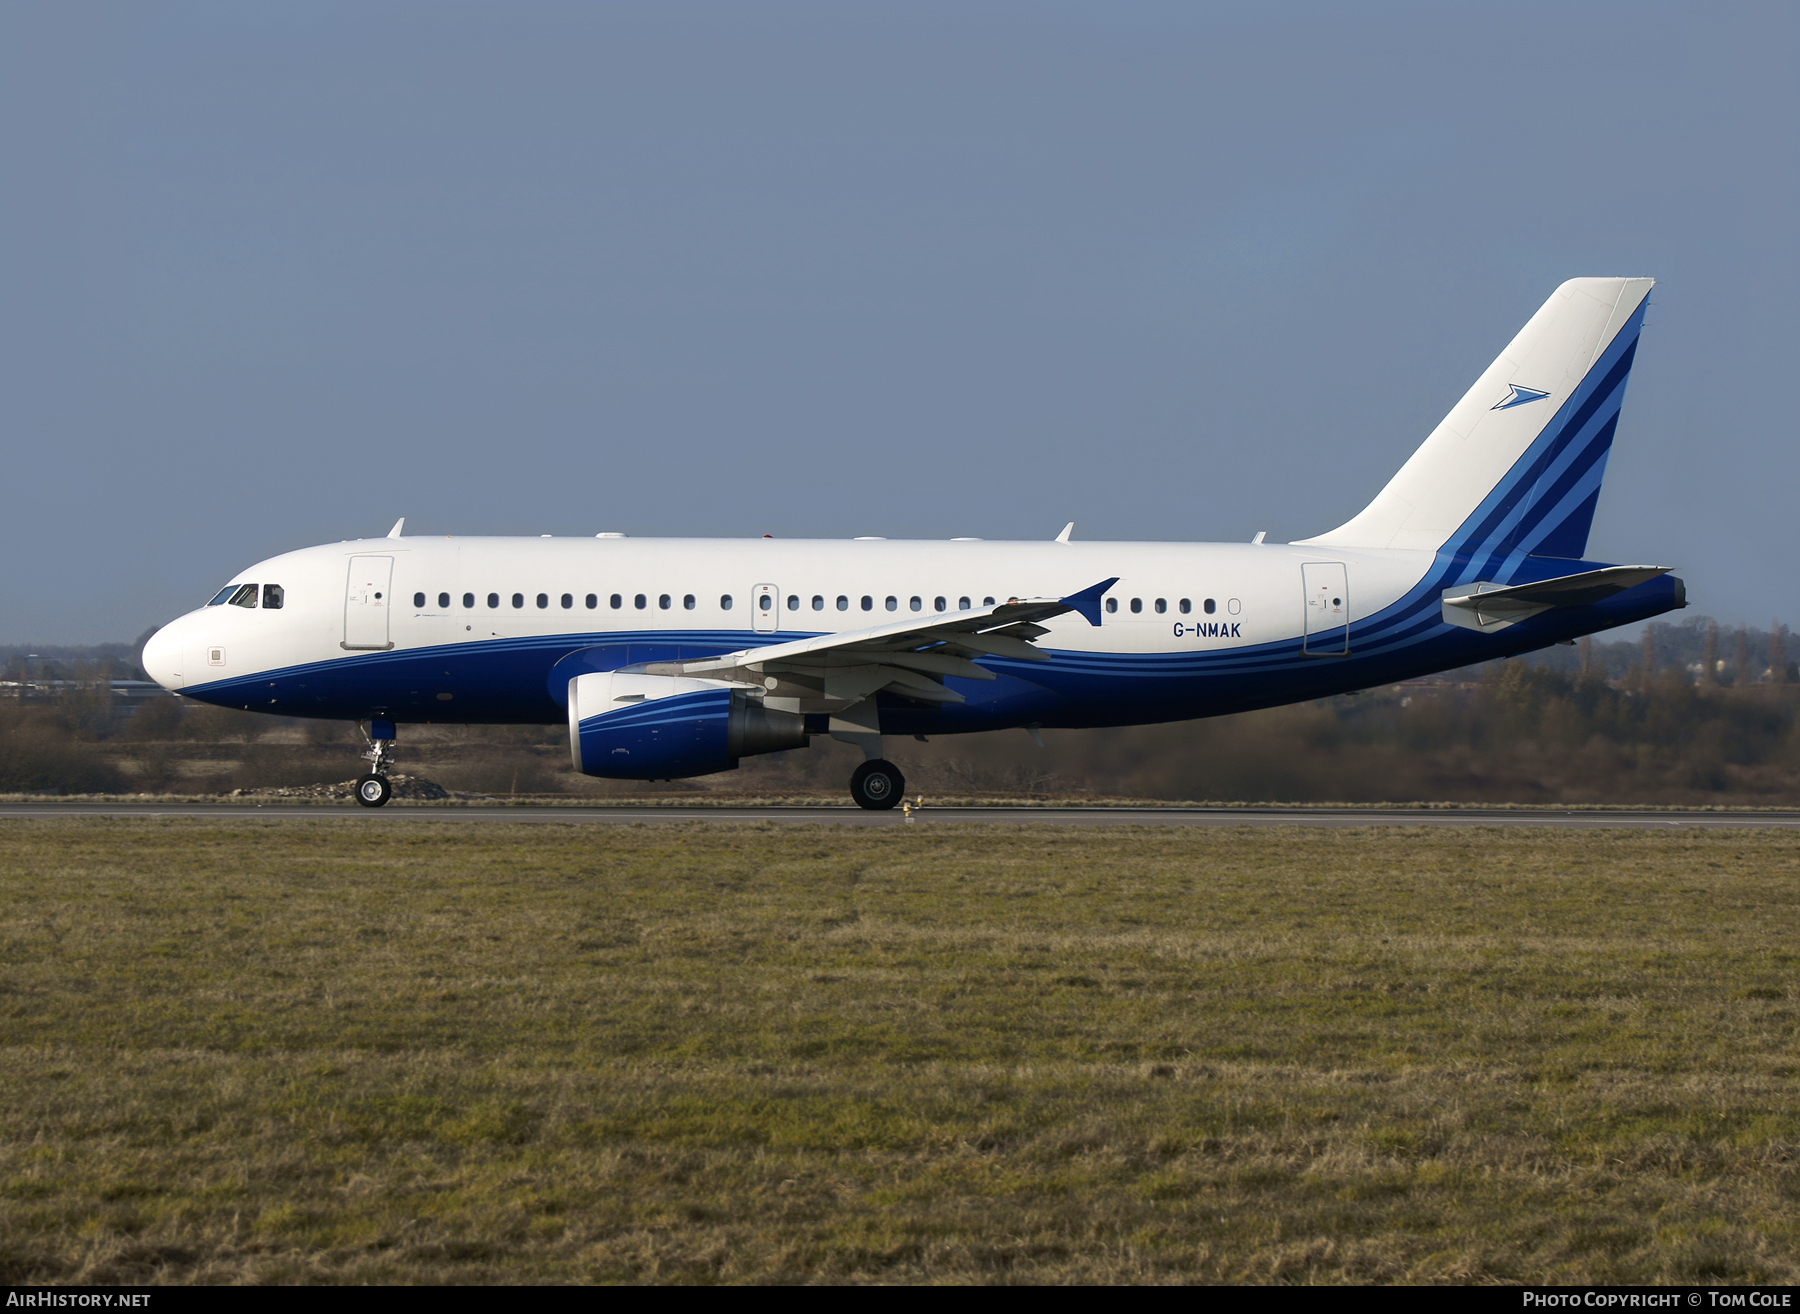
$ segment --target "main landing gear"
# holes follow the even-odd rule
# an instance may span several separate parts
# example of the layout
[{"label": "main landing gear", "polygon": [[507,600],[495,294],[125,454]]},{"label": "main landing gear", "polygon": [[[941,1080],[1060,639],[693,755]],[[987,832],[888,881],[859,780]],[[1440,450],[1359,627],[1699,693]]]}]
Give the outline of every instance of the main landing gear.
[{"label": "main landing gear", "polygon": [[393,762],[396,732],[394,722],[383,719],[371,719],[365,736],[370,746],[361,757],[371,764],[368,773],[359,778],[355,785],[356,800],[361,806],[374,808],[383,806],[392,795],[392,787],[386,775]]},{"label": "main landing gear", "polygon": [[885,760],[876,759],[863,762],[853,773],[850,782],[851,796],[860,807],[870,810],[890,810],[899,803],[905,788],[904,777],[894,764]]}]

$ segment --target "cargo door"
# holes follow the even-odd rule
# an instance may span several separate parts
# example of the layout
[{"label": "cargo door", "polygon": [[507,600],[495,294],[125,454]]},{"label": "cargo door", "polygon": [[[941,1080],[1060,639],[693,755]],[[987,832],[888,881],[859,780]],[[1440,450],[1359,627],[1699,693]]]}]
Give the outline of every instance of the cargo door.
[{"label": "cargo door", "polygon": [[1348,604],[1347,571],[1344,563],[1303,563],[1303,587],[1305,597],[1303,651],[1307,656],[1336,657],[1348,655]]},{"label": "cargo door", "polygon": [[349,562],[345,607],[343,648],[349,650],[387,650],[393,647],[390,637],[391,591],[393,560],[392,556],[353,556]]}]

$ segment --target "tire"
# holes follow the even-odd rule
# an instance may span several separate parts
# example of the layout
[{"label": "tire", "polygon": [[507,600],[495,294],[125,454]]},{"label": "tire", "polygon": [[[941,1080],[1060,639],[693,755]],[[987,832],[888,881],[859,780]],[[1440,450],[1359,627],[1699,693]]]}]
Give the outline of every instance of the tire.
[{"label": "tire", "polygon": [[361,806],[374,808],[383,806],[391,797],[392,789],[388,780],[383,776],[369,773],[358,780],[355,787],[356,800]]},{"label": "tire", "polygon": [[885,810],[894,808],[900,801],[905,789],[904,777],[892,763],[883,760],[865,761],[854,771],[850,783],[850,790],[855,803],[866,810]]}]

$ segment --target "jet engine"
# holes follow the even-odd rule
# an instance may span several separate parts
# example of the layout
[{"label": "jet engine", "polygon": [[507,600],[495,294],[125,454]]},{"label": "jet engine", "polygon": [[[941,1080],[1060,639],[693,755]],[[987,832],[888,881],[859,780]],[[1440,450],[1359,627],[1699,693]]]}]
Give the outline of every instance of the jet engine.
[{"label": "jet engine", "polygon": [[598,671],[570,679],[567,700],[572,760],[576,771],[592,776],[625,779],[669,779],[700,775],[735,768],[740,757],[806,746],[804,718],[797,713],[770,710],[743,685],[708,679]]}]

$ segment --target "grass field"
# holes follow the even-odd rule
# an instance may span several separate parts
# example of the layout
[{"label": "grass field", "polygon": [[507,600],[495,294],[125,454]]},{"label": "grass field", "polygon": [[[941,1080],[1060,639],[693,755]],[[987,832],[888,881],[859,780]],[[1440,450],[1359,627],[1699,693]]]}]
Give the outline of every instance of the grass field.
[{"label": "grass field", "polygon": [[1212,830],[893,826],[359,824],[318,822],[0,821],[0,1281],[1226,1281],[1800,1282],[1800,1117],[1795,1104],[1798,838],[1777,832],[1556,833],[1514,829]]}]

